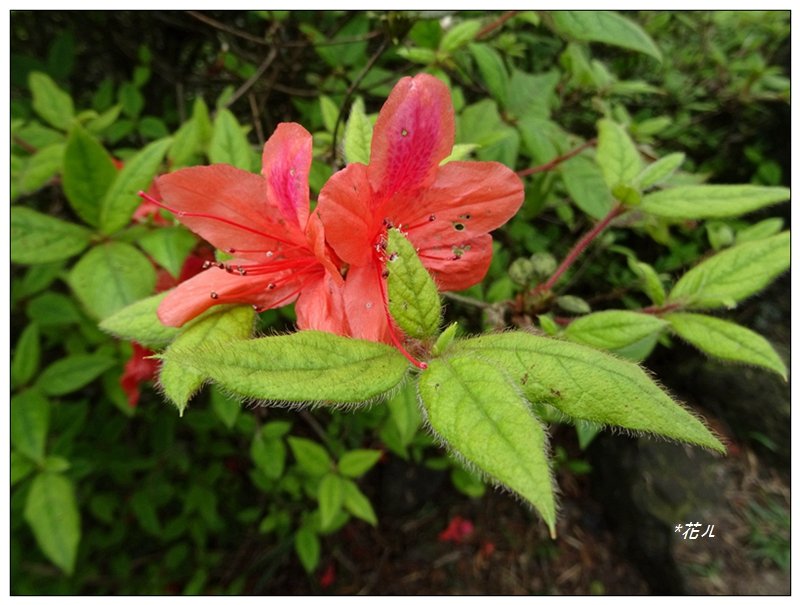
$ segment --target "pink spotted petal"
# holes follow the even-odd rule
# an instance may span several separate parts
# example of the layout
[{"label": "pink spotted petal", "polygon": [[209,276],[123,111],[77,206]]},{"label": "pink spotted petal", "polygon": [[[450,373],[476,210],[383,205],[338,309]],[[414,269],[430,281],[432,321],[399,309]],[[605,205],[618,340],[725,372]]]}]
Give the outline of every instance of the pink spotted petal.
[{"label": "pink spotted petal", "polygon": [[466,289],[480,282],[485,276],[489,268],[492,257],[492,237],[486,233],[468,240],[463,240],[457,245],[445,245],[424,247],[419,249],[419,255],[423,264],[430,273],[440,291],[454,291]]},{"label": "pink spotted petal", "polygon": [[448,88],[443,82],[428,74],[421,74],[412,78],[408,77],[401,79],[392,91],[380,112],[374,129],[369,168],[369,180],[376,195],[373,204],[380,205],[399,193],[419,190],[430,184],[435,177],[440,162],[449,155],[453,147],[455,127],[453,108]]},{"label": "pink spotted petal", "polygon": [[304,229],[309,215],[309,174],[312,158],[312,137],[303,127],[295,123],[280,123],[265,145],[262,157],[262,173],[266,181],[267,198],[278,207],[282,216],[299,229]]}]

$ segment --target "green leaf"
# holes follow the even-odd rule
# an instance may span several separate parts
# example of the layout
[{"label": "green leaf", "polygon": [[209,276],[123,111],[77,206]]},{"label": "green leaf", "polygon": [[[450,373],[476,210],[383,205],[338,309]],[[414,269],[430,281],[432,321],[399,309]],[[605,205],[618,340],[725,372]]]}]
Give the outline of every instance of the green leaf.
[{"label": "green leaf", "polygon": [[591,217],[598,219],[604,218],[614,205],[614,201],[604,180],[603,175],[596,163],[586,156],[577,156],[560,165],[558,169],[561,174],[568,193],[578,207]]},{"label": "green leaf", "polygon": [[118,100],[122,107],[122,111],[130,118],[136,118],[141,112],[144,106],[144,98],[142,94],[135,84],[131,82],[125,82],[119,87],[118,94]]},{"label": "green leaf", "polygon": [[296,437],[288,437],[288,442],[295,458],[304,472],[314,477],[320,477],[331,471],[333,467],[333,461],[325,449],[317,443],[308,439]]},{"label": "green leaf", "polygon": [[15,388],[24,385],[30,381],[38,370],[41,356],[40,333],[39,327],[37,323],[29,323],[20,335],[13,353],[10,370],[12,383]]},{"label": "green leaf", "polygon": [[345,509],[354,516],[365,521],[373,526],[377,526],[378,521],[373,508],[369,500],[361,491],[355,483],[348,479],[342,480],[343,494],[343,504]]},{"label": "green leaf", "polygon": [[128,159],[111,184],[102,200],[101,204],[99,225],[102,232],[106,234],[114,233],[127,225],[140,202],[137,192],[148,189],[157,173],[166,152],[172,142],[172,138],[168,138],[152,142],[134,156]]},{"label": "green leaf", "polygon": [[119,117],[122,109],[121,105],[117,104],[105,111],[97,117],[87,122],[86,127],[87,131],[93,134],[103,134],[110,126],[114,124]]},{"label": "green leaf", "polygon": [[628,264],[629,267],[641,281],[641,289],[650,299],[654,304],[659,306],[664,304],[666,297],[664,286],[658,274],[652,266],[646,263],[636,260],[632,257],[628,257]]},{"label": "green leaf", "polygon": [[664,317],[679,336],[705,353],[721,359],[751,364],[772,370],[787,380],[787,368],[780,357],[767,340],[760,335],[736,323],[705,315],[689,313],[670,313]]},{"label": "green leaf", "polygon": [[71,481],[62,475],[48,472],[44,472],[37,475],[32,481],[25,505],[24,518],[30,526],[39,546],[46,556],[66,574],[72,574],[81,533],[80,520],[74,489]]},{"label": "green leaf", "polygon": [[63,188],[68,201],[79,217],[89,224],[95,226],[99,224],[100,206],[102,199],[118,173],[111,157],[101,144],[77,124],[72,129],[68,138],[63,161]]},{"label": "green leaf", "polygon": [[324,332],[302,331],[290,335],[265,337],[251,340],[227,343],[224,348],[208,346],[206,342],[192,350],[183,350],[173,358],[183,367],[192,368],[215,381],[227,390],[240,396],[279,401],[345,403],[371,400],[384,394],[398,385],[404,378],[408,369],[408,362],[396,349],[380,343],[343,337]]},{"label": "green leaf", "polygon": [[599,42],[641,52],[661,61],[661,52],[653,41],[643,29],[632,21],[614,12],[606,11],[552,11],[550,14],[557,29],[575,40],[594,42]]},{"label": "green leaf", "polygon": [[459,161],[466,160],[472,152],[479,148],[479,145],[472,143],[460,143],[454,145],[450,154],[446,158],[441,161],[439,165],[442,166],[452,161]]},{"label": "green leaf", "polygon": [[321,95],[319,98],[320,106],[324,127],[328,132],[333,133],[339,113],[339,108],[328,95]]},{"label": "green leaf", "polygon": [[[507,109],[513,115],[522,118],[524,123],[530,120],[532,124],[536,124],[535,120],[547,121],[551,113],[551,109],[559,102],[555,87],[560,83],[561,75],[559,71],[555,69],[544,73],[536,74],[531,74],[512,68],[508,86]],[[546,138],[541,128],[534,128],[531,132],[531,142],[535,144],[534,139]],[[554,123],[549,122],[553,127],[558,128]],[[542,164],[552,158],[545,160],[540,160]],[[563,141],[564,137],[557,137]]]},{"label": "green leaf", "polygon": [[37,381],[38,386],[44,394],[54,396],[64,395],[80,389],[93,381],[116,363],[114,359],[101,354],[76,354],[57,360],[44,369]]},{"label": "green leaf", "polygon": [[139,251],[128,243],[110,241],[93,248],[76,263],[69,275],[68,281],[78,299],[93,317],[102,320],[130,304],[150,294],[155,286],[156,274],[151,262]]},{"label": "green leaf", "polygon": [[26,264],[49,263],[71,257],[82,251],[90,242],[91,232],[80,226],[45,215],[26,207],[12,207],[10,228],[11,240],[11,262]]},{"label": "green leaf", "polygon": [[33,107],[37,114],[54,127],[66,131],[69,127],[75,115],[73,101],[70,95],[61,89],[47,74],[39,72],[31,72],[28,81],[33,98]]},{"label": "green leaf", "polygon": [[171,342],[181,331],[177,328],[163,325],[157,316],[157,309],[163,299],[168,295],[164,292],[138,301],[125,307],[103,320],[99,325],[101,329],[123,339],[136,341],[149,348],[156,349],[162,348]]},{"label": "green leaf", "polygon": [[323,531],[330,528],[337,516],[341,510],[344,500],[344,495],[343,480],[338,476],[332,473],[328,473],[323,476],[319,484],[317,497],[318,497],[320,516],[320,526]]},{"label": "green leaf", "polygon": [[691,185],[670,188],[654,192],[644,196],[639,209],[653,215],[667,218],[693,220],[712,218],[736,217],[769,205],[785,201],[790,198],[790,189],[782,187],[768,187],[752,185]]},{"label": "green leaf", "polygon": [[436,62],[437,57],[436,53],[433,49],[417,47],[401,47],[396,49],[398,55],[412,62],[424,65],[430,65]]},{"label": "green leaf", "polygon": [[564,331],[564,335],[570,340],[597,348],[612,350],[626,347],[660,332],[667,324],[664,320],[649,314],[623,310],[609,310],[598,312],[573,320]]},{"label": "green leaf", "polygon": [[27,159],[24,164],[24,168],[17,181],[19,195],[31,194],[44,186],[60,171],[64,155],[65,145],[60,142],[43,148]]},{"label": "green leaf", "polygon": [[30,301],[27,306],[26,311],[27,316],[41,327],[47,329],[79,323],[83,316],[77,307],[72,298],[58,292],[46,291]]},{"label": "green leaf", "polygon": [[736,233],[736,244],[740,244],[766,238],[779,233],[783,227],[784,221],[779,217],[772,217],[760,221],[741,230]]},{"label": "green leaf", "polygon": [[286,449],[283,441],[279,438],[265,436],[263,431],[258,431],[254,436],[250,451],[251,457],[257,468],[263,472],[266,477],[273,480],[280,478],[284,471],[286,455]]},{"label": "green leaf", "polygon": [[444,52],[449,54],[472,41],[480,30],[481,26],[481,22],[476,19],[470,19],[457,24],[445,32],[439,44],[439,49]]},{"label": "green leaf", "polygon": [[471,353],[487,361],[496,363],[515,379],[528,399],[535,404],[549,404],[571,418],[653,433],[724,452],[724,447],[697,418],[673,400],[637,365],[585,346],[521,332],[489,335],[463,341],[453,348],[460,353]]},{"label": "green leaf", "polygon": [[346,477],[357,478],[362,476],[378,462],[382,455],[381,451],[377,450],[359,449],[355,449],[347,452],[340,457],[338,464],[339,472]]},{"label": "green leaf", "polygon": [[619,185],[627,185],[633,182],[642,169],[642,163],[640,155],[634,143],[622,126],[608,119],[601,119],[598,123],[598,138],[596,160],[602,171],[605,182],[609,188],[613,189]]},{"label": "green leaf", "polygon": [[658,184],[667,179],[682,165],[685,159],[685,154],[678,152],[663,157],[645,167],[636,177],[632,183],[640,189],[646,189]]},{"label": "green leaf", "polygon": [[246,136],[233,114],[227,109],[219,109],[214,124],[214,128],[208,152],[211,163],[225,163],[247,171],[252,171],[255,157]]},{"label": "green leaf", "polygon": [[38,390],[29,389],[11,398],[10,431],[11,441],[16,451],[37,462],[43,462],[50,415],[50,403]]},{"label": "green leaf", "polygon": [[295,550],[306,572],[310,573],[314,571],[319,563],[321,548],[319,539],[315,532],[307,526],[302,526],[296,533],[294,539]]},{"label": "green leaf", "polygon": [[501,56],[496,50],[486,44],[478,43],[472,43],[468,46],[470,51],[477,64],[482,82],[486,87],[494,99],[497,100],[500,106],[506,107],[508,97],[509,79],[509,75],[505,65]]},{"label": "green leaf", "polygon": [[34,472],[36,468],[35,464],[27,457],[13,450],[10,453],[10,486],[12,487]]},{"label": "green leaf", "polygon": [[241,411],[241,403],[236,399],[229,397],[216,388],[212,388],[210,394],[210,401],[212,410],[216,415],[228,429],[232,429],[235,425]]},{"label": "green leaf", "polygon": [[161,356],[163,361],[159,377],[159,381],[164,393],[176,406],[182,416],[189,401],[206,380],[205,373],[183,363],[184,358],[193,357],[195,351],[201,347],[207,347],[218,355],[225,353],[231,341],[249,338],[252,333],[255,315],[251,306],[219,306],[215,307],[183,330]]},{"label": "green leaf", "polygon": [[431,338],[437,334],[441,318],[441,302],[434,282],[422,264],[413,246],[399,230],[391,228],[388,232],[388,242],[386,252],[388,260],[386,266],[388,273],[387,284],[390,313],[397,324],[409,337],[423,340]]},{"label": "green leaf", "polygon": [[177,279],[180,275],[184,262],[197,243],[197,239],[191,232],[179,226],[156,229],[147,233],[138,240],[139,246],[157,263]]},{"label": "green leaf", "polygon": [[347,164],[357,162],[367,165],[369,163],[373,126],[370,120],[365,113],[364,103],[362,97],[357,97],[352,105],[349,117],[344,130],[344,154]]},{"label": "green leaf", "polygon": [[696,309],[707,309],[725,306],[732,307],[738,302],[764,288],[776,277],[785,271],[790,265],[790,233],[786,231],[775,236],[735,246],[714,255],[687,272],[677,283],[669,294],[668,301]]},{"label": "green leaf", "polygon": [[513,490],[533,505],[549,527],[551,535],[555,536],[555,504],[552,481],[547,454],[547,442],[545,430],[531,412],[529,404],[501,369],[480,359],[454,354],[450,357],[432,360],[427,370],[421,374],[419,381],[419,395],[431,427],[455,452],[496,481]]}]

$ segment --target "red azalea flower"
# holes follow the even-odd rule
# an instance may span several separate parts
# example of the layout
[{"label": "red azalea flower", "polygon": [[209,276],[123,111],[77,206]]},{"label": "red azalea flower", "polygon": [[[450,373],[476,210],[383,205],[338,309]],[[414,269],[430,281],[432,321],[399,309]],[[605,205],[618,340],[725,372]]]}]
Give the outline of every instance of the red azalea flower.
[{"label": "red azalea flower", "polygon": [[394,340],[386,309],[385,285],[382,276],[386,259],[382,253],[388,225],[402,229],[417,249],[422,262],[432,275],[440,290],[461,290],[476,284],[484,277],[491,261],[492,241],[489,232],[505,223],[516,213],[524,199],[523,182],[507,167],[495,162],[452,162],[439,166],[451,152],[454,141],[454,114],[449,92],[445,84],[431,75],[401,78],[381,110],[374,129],[369,166],[354,162],[331,177],[320,193],[318,210],[326,231],[327,240],[338,256],[349,266],[344,287],[344,303],[353,336],[387,342]]},{"label": "red azalea flower", "polygon": [[474,530],[474,526],[471,521],[456,514],[451,520],[446,529],[439,533],[438,540],[442,542],[450,541],[459,544],[463,542],[465,538],[472,534]]},{"label": "red azalea flower", "polygon": [[130,358],[126,364],[122,375],[120,379],[120,384],[127,396],[130,407],[136,407],[138,403],[140,395],[140,383],[152,380],[155,376],[158,368],[158,362],[154,359],[147,359],[155,353],[136,342],[132,342],[133,352]]},{"label": "red azalea flower", "polygon": [[321,575],[320,574],[319,583],[322,588],[328,588],[334,583],[336,578],[335,567],[333,563],[330,563],[325,569]]},{"label": "red azalea flower", "polygon": [[341,278],[335,258],[325,243],[323,226],[316,213],[309,213],[308,175],[311,163],[311,135],[297,123],[283,123],[264,146],[261,176],[223,164],[185,168],[159,178],[157,183],[165,204],[142,193],[143,198],[173,212],[181,223],[233,258],[225,262],[207,262],[205,271],[176,287],[162,302],[158,310],[159,317],[165,325],[179,326],[214,305],[227,303],[252,304],[259,310],[279,307],[297,300],[296,309],[298,326],[302,329],[317,329],[342,334],[348,334],[341,295]]}]

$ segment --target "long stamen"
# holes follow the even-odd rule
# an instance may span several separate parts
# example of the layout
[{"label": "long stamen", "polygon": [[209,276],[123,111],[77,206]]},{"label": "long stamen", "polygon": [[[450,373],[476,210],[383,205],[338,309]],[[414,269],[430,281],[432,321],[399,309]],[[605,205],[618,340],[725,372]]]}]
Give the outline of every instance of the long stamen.
[{"label": "long stamen", "polygon": [[425,219],[423,221],[410,226],[401,225],[400,227],[403,231],[408,232],[430,224],[431,223],[436,220],[436,215],[432,214]]},{"label": "long stamen", "polygon": [[218,221],[257,235],[289,245],[295,245],[294,243],[274,235],[265,233],[220,216],[176,210],[160,202],[145,192],[139,191],[137,195],[142,198],[174,214],[179,217],[184,216],[189,217],[204,218]]},{"label": "long stamen", "polygon": [[417,367],[422,370],[427,369],[428,364],[415,359],[404,347],[395,331],[394,321],[389,312],[388,305],[388,297],[386,287],[384,283],[383,271],[378,265],[378,279],[380,287],[384,313],[388,324],[390,338],[395,346],[407,360]]}]

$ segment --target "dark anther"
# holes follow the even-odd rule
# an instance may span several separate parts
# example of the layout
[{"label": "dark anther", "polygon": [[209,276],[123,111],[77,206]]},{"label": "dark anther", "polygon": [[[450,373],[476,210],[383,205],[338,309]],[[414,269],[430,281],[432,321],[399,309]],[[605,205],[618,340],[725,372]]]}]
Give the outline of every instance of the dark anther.
[{"label": "dark anther", "polygon": [[203,262],[202,269],[207,269],[211,267],[212,266],[212,262],[207,260]]},{"label": "dark anther", "polygon": [[431,214],[428,218],[428,220],[432,222],[432,221],[436,220],[436,216],[433,214]]},{"label": "dark anther", "polygon": [[388,278],[388,277],[390,273],[388,270],[384,270],[382,273],[382,277],[385,279]]},{"label": "dark anther", "polygon": [[210,294],[210,298],[215,299],[215,300],[219,298],[219,294],[213,291]]}]

